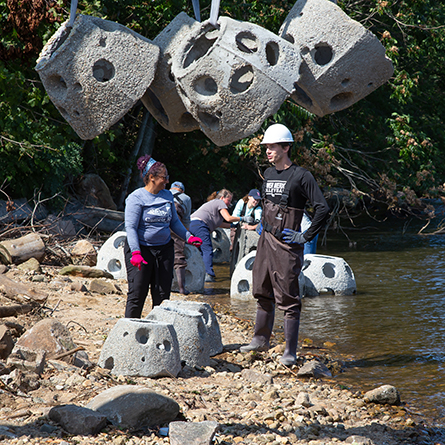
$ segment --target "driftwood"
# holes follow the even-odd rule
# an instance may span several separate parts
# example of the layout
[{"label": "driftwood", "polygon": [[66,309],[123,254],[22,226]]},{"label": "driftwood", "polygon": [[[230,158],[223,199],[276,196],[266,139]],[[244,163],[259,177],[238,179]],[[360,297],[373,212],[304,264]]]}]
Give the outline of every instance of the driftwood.
[{"label": "driftwood", "polygon": [[44,257],[45,249],[45,245],[41,237],[36,233],[31,233],[19,238],[11,240],[7,240],[0,242],[0,261],[5,264],[19,264],[33,257],[38,260]]},{"label": "driftwood", "polygon": [[43,303],[47,298],[47,294],[42,292],[33,290],[25,285],[14,281],[8,278],[4,275],[0,273],[0,290],[7,298],[20,301],[23,301],[23,297],[21,299],[20,296],[25,296],[25,301],[30,299],[37,303]]},{"label": "driftwood", "polygon": [[73,215],[77,221],[90,228],[112,233],[124,229],[124,212],[97,207],[90,206],[86,206]]},{"label": "driftwood", "polygon": [[25,314],[33,310],[36,306],[31,304],[22,304],[22,305],[0,306],[0,318],[2,318],[14,316],[22,314]]}]

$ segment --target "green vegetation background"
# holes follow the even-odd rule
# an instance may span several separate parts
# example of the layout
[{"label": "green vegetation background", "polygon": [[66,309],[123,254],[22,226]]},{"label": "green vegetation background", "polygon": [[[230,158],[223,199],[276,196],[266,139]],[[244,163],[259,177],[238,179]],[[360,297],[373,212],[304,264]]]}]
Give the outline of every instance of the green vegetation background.
[{"label": "green vegetation background", "polygon": [[[282,122],[291,128],[298,143],[293,151],[295,161],[312,171],[325,190],[346,189],[354,201],[369,205],[378,203],[380,208],[397,211],[404,208],[419,206],[419,198],[440,198],[444,196],[445,168],[445,133],[443,122],[445,111],[445,25],[445,3],[431,0],[353,0],[339,2],[339,6],[352,18],[358,21],[378,37],[396,69],[389,82],[348,109],[320,118],[310,114],[290,101],[284,103],[277,114],[264,123],[263,129],[271,122]],[[136,173],[132,156],[145,111],[140,102],[116,125],[90,142],[81,140],[51,103],[33,66],[43,46],[63,21],[69,18],[69,3],[64,1],[34,0],[0,0],[0,190],[3,196],[30,198],[38,192],[45,198],[61,191],[68,194],[72,185],[84,173],[98,173],[105,181],[118,202],[129,169]],[[154,122],[156,135],[153,156],[167,165],[171,180],[182,180],[197,207],[212,191],[225,187],[235,192],[237,199],[261,183],[261,173],[268,164],[255,136],[224,147],[217,147],[199,131],[181,134],[170,133]],[[87,1],[79,0],[78,12],[118,22],[153,40],[181,10],[193,17],[191,1],[175,0],[103,0]],[[276,32],[294,4],[286,1],[274,0],[232,2],[221,0],[220,14],[255,23]],[[210,14],[210,1],[201,3],[201,16],[204,21]]]}]

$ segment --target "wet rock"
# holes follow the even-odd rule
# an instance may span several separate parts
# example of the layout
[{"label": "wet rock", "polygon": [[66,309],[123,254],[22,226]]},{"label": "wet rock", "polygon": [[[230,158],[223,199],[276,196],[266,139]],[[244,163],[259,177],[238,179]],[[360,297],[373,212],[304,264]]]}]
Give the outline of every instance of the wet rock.
[{"label": "wet rock", "polygon": [[302,366],[299,370],[297,374],[298,377],[306,377],[311,378],[309,377],[317,378],[328,377],[332,377],[332,375],[328,368],[322,363],[316,360],[311,360],[313,361],[308,362]]},{"label": "wet rock", "polygon": [[219,426],[217,422],[213,421],[206,421],[193,423],[179,421],[169,423],[169,429],[170,445],[210,445]]},{"label": "wet rock", "polygon": [[63,429],[72,434],[83,435],[96,434],[107,425],[107,417],[104,415],[87,408],[81,407],[74,405],[60,405],[52,408],[49,412],[48,417],[55,422],[60,425]]},{"label": "wet rock", "polygon": [[59,272],[60,275],[66,275],[79,276],[87,278],[108,278],[113,279],[113,275],[105,271],[96,268],[85,266],[74,265],[70,265],[61,269]]},{"label": "wet rock", "polygon": [[122,292],[118,286],[113,283],[111,283],[106,281],[95,279],[97,280],[92,280],[90,284],[89,289],[91,292],[102,294],[122,294]]},{"label": "wet rock", "polygon": [[[76,346],[72,339],[69,331],[63,324],[56,320],[52,319],[44,319],[39,322],[23,335],[19,339],[16,344],[16,347],[25,347],[31,350],[41,350],[45,351],[48,359],[51,359],[61,353],[74,349]],[[71,357],[66,357],[63,361],[69,361]]]},{"label": "wet rock", "polygon": [[151,427],[165,423],[174,420],[179,413],[179,406],[177,402],[170,398],[157,393],[144,386],[126,385],[111,388],[103,392],[94,398],[88,403],[87,408],[92,409],[107,416],[108,420],[115,425],[126,428],[132,428]]},{"label": "wet rock", "polygon": [[372,402],[381,404],[385,404],[396,405],[400,404],[400,395],[398,391],[394,386],[390,385],[384,385],[374,389],[365,393],[364,398],[365,402]]}]

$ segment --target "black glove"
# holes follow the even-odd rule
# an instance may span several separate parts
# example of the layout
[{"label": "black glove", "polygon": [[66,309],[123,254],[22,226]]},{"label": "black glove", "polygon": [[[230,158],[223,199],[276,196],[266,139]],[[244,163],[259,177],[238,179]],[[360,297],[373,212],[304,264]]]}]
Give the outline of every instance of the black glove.
[{"label": "black glove", "polygon": [[283,234],[282,238],[284,242],[285,242],[289,244],[295,244],[293,243],[303,244],[307,242],[308,241],[304,238],[303,233],[299,232],[289,229],[285,228],[282,232]]},{"label": "black glove", "polygon": [[249,225],[254,223],[254,218],[251,216],[242,216],[244,217],[240,217],[240,222],[244,222],[248,224],[249,224]]}]

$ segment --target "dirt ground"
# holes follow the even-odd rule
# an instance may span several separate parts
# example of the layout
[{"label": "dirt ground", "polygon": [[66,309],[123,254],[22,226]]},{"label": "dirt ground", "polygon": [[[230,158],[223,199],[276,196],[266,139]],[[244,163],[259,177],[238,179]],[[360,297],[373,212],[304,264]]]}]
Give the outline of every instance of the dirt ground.
[{"label": "dirt ground", "polygon": [[[252,333],[252,323],[239,319],[221,308],[213,307],[220,325],[224,349],[223,353],[211,359],[210,367],[198,368],[184,366],[177,378],[130,378],[112,375],[109,371],[95,366],[85,371],[62,361],[59,366],[48,362],[41,377],[24,373],[6,384],[5,373],[0,381],[0,443],[14,444],[47,443],[74,444],[111,443],[115,445],[128,444],[169,444],[169,438],[162,435],[159,428],[143,429],[135,431],[122,430],[111,425],[96,436],[72,436],[47,418],[48,411],[55,405],[68,404],[85,405],[96,395],[113,386],[131,383],[147,386],[176,400],[181,407],[180,420],[195,422],[214,419],[220,426],[214,440],[215,444],[302,444],[321,445],[345,443],[385,445],[400,444],[442,444],[440,431],[428,425],[405,404],[398,406],[366,404],[359,390],[342,387],[333,379],[299,379],[296,375],[299,366],[316,357],[336,373],[342,365],[330,359],[328,350],[300,350],[297,366],[289,369],[279,364],[278,359],[283,348],[278,339],[274,339],[271,350],[266,353],[251,355],[240,354],[237,347],[249,342]],[[28,329],[44,317],[53,317],[68,327],[75,345],[84,347],[91,362],[95,365],[98,361],[103,343],[118,319],[123,316],[126,298],[126,281],[120,280],[98,279],[113,282],[121,290],[110,294],[100,294],[89,291],[93,278],[59,276],[59,267],[42,266],[41,272],[22,271],[13,266],[5,274],[10,279],[46,293],[49,297],[42,307],[28,314],[0,319],[0,324],[10,321]],[[257,380],[242,373],[246,370],[253,370],[259,376]],[[301,406],[301,394],[306,394],[311,402]],[[0,294],[0,306],[13,303]],[[143,313],[144,317],[151,310],[149,298]],[[201,296],[189,295],[188,300],[202,300]],[[173,292],[172,300],[185,298]],[[260,377],[266,375],[274,379],[268,382]],[[81,283],[87,290],[75,291]]]}]

